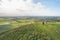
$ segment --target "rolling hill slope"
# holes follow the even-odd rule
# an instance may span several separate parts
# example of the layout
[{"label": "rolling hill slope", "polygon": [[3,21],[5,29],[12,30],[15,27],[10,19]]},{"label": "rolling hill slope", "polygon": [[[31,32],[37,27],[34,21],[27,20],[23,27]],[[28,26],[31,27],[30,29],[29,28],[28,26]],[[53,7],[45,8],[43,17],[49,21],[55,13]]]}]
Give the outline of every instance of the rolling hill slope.
[{"label": "rolling hill slope", "polygon": [[[55,30],[55,28],[51,25],[47,24],[49,25],[44,25],[40,22],[39,22],[32,24],[24,25],[18,28],[8,31],[1,33],[0,34],[0,40],[60,40],[60,34],[58,32],[59,32],[60,32],[60,31],[57,30]],[[57,31],[58,31],[57,33],[56,31]]]}]

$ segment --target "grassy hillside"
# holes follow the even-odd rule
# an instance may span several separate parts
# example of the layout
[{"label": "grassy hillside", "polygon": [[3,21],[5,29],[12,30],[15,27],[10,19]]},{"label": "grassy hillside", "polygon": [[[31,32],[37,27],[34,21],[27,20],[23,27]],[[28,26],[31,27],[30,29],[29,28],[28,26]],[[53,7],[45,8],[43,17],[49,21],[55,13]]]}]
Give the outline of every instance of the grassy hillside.
[{"label": "grassy hillside", "polygon": [[[14,21],[10,19],[8,19],[0,18],[0,33],[11,29],[16,28],[17,23]],[[14,24],[15,24],[15,25],[14,26]]]},{"label": "grassy hillside", "polygon": [[[0,40],[60,40],[60,34],[59,33],[60,33],[59,27],[60,25],[59,25],[56,23],[56,26],[55,25],[52,25],[52,23],[49,22],[48,24],[43,25],[41,22],[37,22],[32,24],[24,25],[20,27],[19,28],[13,29],[14,30],[7,31],[2,33],[0,33]],[[56,28],[56,27],[58,27]],[[54,23],[53,24],[54,24]],[[57,30],[58,29],[58,30]]]},{"label": "grassy hillside", "polygon": [[29,23],[33,21],[31,20],[13,20],[4,18],[0,18],[0,33],[3,32],[16,28],[22,25],[24,25],[29,22]]}]

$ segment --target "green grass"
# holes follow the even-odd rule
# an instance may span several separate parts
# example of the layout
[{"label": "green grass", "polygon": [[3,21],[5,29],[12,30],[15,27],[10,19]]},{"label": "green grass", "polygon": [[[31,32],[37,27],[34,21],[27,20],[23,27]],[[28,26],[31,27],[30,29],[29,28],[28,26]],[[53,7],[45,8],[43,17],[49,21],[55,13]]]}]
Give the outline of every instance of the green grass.
[{"label": "green grass", "polygon": [[[0,33],[3,32],[16,28],[22,25],[25,25],[27,23],[31,23],[33,21],[31,20],[16,20],[16,21],[9,19],[0,18]],[[8,24],[3,24],[5,23],[10,23]]]},{"label": "green grass", "polygon": [[[1,22],[0,23],[0,33],[3,32],[13,29],[17,27],[17,23],[15,21],[9,20],[9,22],[6,18],[6,21],[1,21],[2,19],[0,19]],[[8,24],[3,24],[5,23],[10,23]],[[3,19],[3,20],[4,20],[5,19]]]},{"label": "green grass", "polygon": [[[60,40],[60,34],[59,34],[60,30],[59,30],[60,27],[58,27],[58,23],[57,26],[56,25],[53,25],[50,23],[43,25],[42,22],[37,22],[33,24],[23,25],[24,26],[19,27],[9,31],[6,31],[6,32],[0,33],[0,40]],[[56,32],[56,29],[58,32]],[[56,27],[53,26],[56,26]],[[53,23],[54,24],[54,23]],[[57,28],[56,28],[57,27]],[[57,30],[58,29],[58,30]]]},{"label": "green grass", "polygon": [[48,22],[48,25],[53,26],[51,27],[59,31],[60,33],[60,22],[53,22],[55,23],[51,22]]}]

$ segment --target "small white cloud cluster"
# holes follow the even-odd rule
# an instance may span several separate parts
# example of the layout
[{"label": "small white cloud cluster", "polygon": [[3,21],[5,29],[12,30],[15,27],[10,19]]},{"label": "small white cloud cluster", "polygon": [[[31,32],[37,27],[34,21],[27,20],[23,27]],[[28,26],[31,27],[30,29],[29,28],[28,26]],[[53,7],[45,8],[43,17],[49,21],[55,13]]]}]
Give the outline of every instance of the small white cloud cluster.
[{"label": "small white cloud cluster", "polygon": [[0,3],[1,3],[0,8],[0,16],[45,16],[50,15],[50,10],[43,5],[42,4],[41,2],[37,3],[34,3],[33,0],[2,0]]}]

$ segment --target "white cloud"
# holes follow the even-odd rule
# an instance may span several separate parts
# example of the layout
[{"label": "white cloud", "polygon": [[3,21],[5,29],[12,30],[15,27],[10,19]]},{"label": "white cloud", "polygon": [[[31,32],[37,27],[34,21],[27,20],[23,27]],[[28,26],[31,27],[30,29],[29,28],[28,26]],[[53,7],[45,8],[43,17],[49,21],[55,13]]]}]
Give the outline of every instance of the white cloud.
[{"label": "white cloud", "polygon": [[38,4],[35,3],[31,0],[12,0],[10,1],[6,0],[2,0],[0,7],[0,16],[45,16],[50,15],[48,16],[53,15],[55,14],[51,14],[51,10],[47,8],[43,5],[42,4],[41,2],[37,3]]}]

